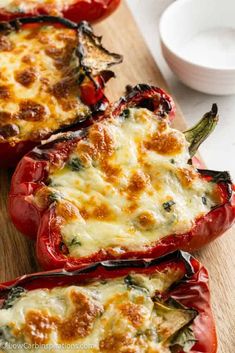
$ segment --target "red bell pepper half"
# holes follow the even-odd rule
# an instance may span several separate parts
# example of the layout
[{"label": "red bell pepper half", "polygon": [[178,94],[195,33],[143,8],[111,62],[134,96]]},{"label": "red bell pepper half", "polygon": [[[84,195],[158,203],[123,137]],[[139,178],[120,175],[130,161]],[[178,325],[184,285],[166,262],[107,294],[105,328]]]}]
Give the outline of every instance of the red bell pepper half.
[{"label": "red bell pepper half", "polygon": [[[13,88],[11,82],[1,77],[1,92],[0,107],[1,111],[0,134],[0,166],[13,168],[23,155],[37,145],[42,140],[47,138],[53,133],[70,130],[85,120],[89,115],[96,116],[105,110],[108,105],[108,101],[104,94],[104,85],[114,74],[109,67],[122,61],[122,57],[118,54],[110,53],[102,46],[100,37],[95,36],[92,29],[87,22],[75,23],[60,17],[46,16],[41,16],[33,18],[28,17],[0,23],[0,36],[1,40],[0,55],[5,55],[9,61],[8,55],[13,55],[20,69],[10,73],[15,79]],[[24,90],[27,98],[31,88],[35,81],[40,84],[38,93],[35,97],[31,94],[29,100],[17,97],[20,83],[20,91]],[[25,135],[20,124],[24,121],[36,124],[31,129],[31,134]],[[38,62],[44,60],[44,56],[53,63],[45,74],[45,68],[40,66],[46,62]],[[11,101],[17,104],[17,112],[12,112],[9,105]],[[55,31],[45,32],[45,29],[63,29],[54,39]],[[38,55],[37,42],[41,47],[42,56]],[[28,51],[24,48],[26,38],[29,42]],[[60,105],[56,111],[56,119],[54,115],[54,105]],[[63,114],[68,114],[66,120]],[[24,50],[24,55],[22,58],[22,50]],[[53,42],[58,37],[58,42]],[[20,45],[23,39],[23,47]],[[58,121],[55,126],[54,120]],[[54,100],[52,104],[51,96]]]},{"label": "red bell pepper half", "polygon": [[118,6],[120,4],[120,0],[69,0],[71,1],[61,0],[59,5],[59,2],[55,0],[53,5],[53,1],[45,1],[38,3],[36,1],[24,0],[26,1],[12,0],[9,4],[3,7],[0,3],[0,21],[8,21],[16,18],[23,17],[28,17],[44,15],[54,15],[63,17],[75,22],[79,22],[85,20],[93,23],[102,20],[110,15]]},{"label": "red bell pepper half", "polygon": [[[36,148],[24,157],[19,164],[13,176],[9,198],[9,211],[13,222],[20,232],[32,238],[37,238],[37,258],[44,269],[63,268],[71,268],[83,264],[117,258],[125,259],[130,258],[157,257],[178,249],[186,251],[194,251],[204,246],[225,232],[234,223],[235,217],[234,194],[232,190],[232,183],[228,173],[198,169],[198,173],[209,183],[213,182],[216,186],[221,201],[206,214],[194,220],[194,224],[190,231],[182,234],[168,234],[143,250],[133,251],[127,249],[117,255],[103,248],[88,256],[78,257],[67,256],[66,247],[62,239],[60,219],[57,215],[57,203],[52,197],[42,206],[34,202],[34,195],[45,188],[48,182],[49,173],[51,166],[66,162],[70,153],[86,133],[86,129],[74,132],[62,134]],[[171,113],[172,107],[167,95],[157,88],[145,86],[136,86],[126,97],[121,99],[118,104],[114,106],[112,116],[123,116],[129,107],[146,107],[161,116]],[[217,118],[217,110],[214,106],[211,112],[207,113],[195,128],[196,135],[200,137],[195,139],[192,129],[184,133],[190,144],[191,158],[195,152],[194,143],[198,146],[204,140],[202,131],[206,121],[206,127],[213,128]],[[85,124],[92,124],[92,119]],[[207,129],[203,134],[208,135]]]},{"label": "red bell pepper half", "polygon": [[[155,292],[152,300],[167,308],[170,302],[177,304],[177,307],[188,309],[193,313],[191,321],[176,334],[171,340],[170,351],[184,353],[216,353],[217,349],[217,341],[215,327],[212,313],[210,305],[210,295],[207,270],[197,260],[187,253],[177,251],[156,259],[140,260],[107,261],[95,263],[88,266],[75,269],[73,272],[69,271],[61,270],[37,273],[26,275],[6,283],[0,284],[0,309],[7,309],[14,306],[14,299],[19,302],[21,294],[28,291],[32,291],[36,289],[51,289],[55,287],[59,287],[88,284],[98,280],[104,283],[114,280],[119,277],[124,277],[127,288],[144,288],[133,279],[136,274],[145,275],[150,275],[150,282],[154,275],[160,276],[164,275],[167,279],[167,273],[173,273],[173,284],[171,279],[169,288]],[[187,336],[185,329],[191,331],[190,337]]]}]

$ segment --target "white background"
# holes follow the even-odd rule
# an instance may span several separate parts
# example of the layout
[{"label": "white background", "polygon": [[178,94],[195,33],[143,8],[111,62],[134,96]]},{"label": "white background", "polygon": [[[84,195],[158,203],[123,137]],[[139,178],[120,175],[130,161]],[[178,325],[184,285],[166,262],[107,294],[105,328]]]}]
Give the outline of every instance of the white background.
[{"label": "white background", "polygon": [[216,129],[199,150],[208,168],[216,170],[229,170],[235,181],[235,96],[212,96],[197,92],[181,84],[169,69],[161,53],[158,26],[161,14],[167,6],[173,2],[173,0],[126,0],[140,29],[151,51],[171,90],[174,94],[177,100],[180,105],[186,119],[188,126],[194,125],[204,113],[210,110],[212,103],[217,103],[219,108],[220,121]]}]

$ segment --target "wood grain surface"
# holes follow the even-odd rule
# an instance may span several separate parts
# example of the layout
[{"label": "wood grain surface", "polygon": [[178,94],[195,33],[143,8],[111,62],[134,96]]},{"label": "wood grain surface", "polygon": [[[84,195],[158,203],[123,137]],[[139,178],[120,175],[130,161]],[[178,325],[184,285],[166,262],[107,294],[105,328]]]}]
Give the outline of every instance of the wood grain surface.
[{"label": "wood grain surface", "polygon": [[[137,27],[133,20],[129,10],[124,3],[117,12],[109,19],[95,28],[97,33],[104,36],[103,40],[105,45],[110,49],[124,55],[124,62],[119,67],[113,68],[117,75],[117,79],[108,84],[108,96],[113,101],[123,94],[126,84],[148,83],[161,86],[163,88],[167,89],[165,82],[158,68],[145,44]],[[235,353],[235,233],[235,228],[199,252],[195,254],[209,270],[212,298],[212,303],[217,326],[219,345],[218,353]],[[9,218],[7,210],[7,197],[12,172],[1,170],[0,173],[0,281],[2,282],[23,274],[37,271],[39,268],[35,259],[34,250],[34,244],[19,233],[12,224]],[[184,129],[186,125],[179,108],[178,113],[174,124],[180,129]]]}]

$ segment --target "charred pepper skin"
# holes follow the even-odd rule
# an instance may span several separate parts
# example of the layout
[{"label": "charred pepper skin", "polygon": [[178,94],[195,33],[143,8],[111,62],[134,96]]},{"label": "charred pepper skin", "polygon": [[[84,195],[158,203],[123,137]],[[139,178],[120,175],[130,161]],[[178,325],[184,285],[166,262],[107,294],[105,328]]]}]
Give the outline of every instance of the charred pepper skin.
[{"label": "charred pepper skin", "polygon": [[133,87],[131,86],[126,86],[126,95],[119,100],[114,106],[112,110],[113,116],[117,116],[122,114],[126,109],[134,107],[139,108],[145,108],[153,112],[157,115],[162,118],[168,117],[168,119],[172,122],[175,116],[176,109],[175,104],[171,96],[159,87],[152,86],[145,84],[139,84]]},{"label": "charred pepper skin", "polygon": [[0,21],[7,21],[18,18],[23,17],[31,17],[45,15],[59,15],[74,22],[78,23],[84,20],[94,23],[103,20],[114,12],[120,4],[121,0],[75,0],[73,4],[69,6],[66,5],[59,11],[51,6],[44,4],[39,5],[29,12],[25,12],[9,11],[3,8],[0,8]]},{"label": "charred pepper skin", "polygon": [[[91,116],[86,117],[91,120],[104,113],[104,112],[110,104],[104,93],[105,85],[109,79],[115,76],[111,70],[100,71],[96,76],[92,75],[90,68],[86,67],[84,60],[84,55],[83,46],[79,45],[77,49],[76,54],[79,60],[81,70],[83,71],[81,82],[78,83],[80,91],[80,100],[91,109]],[[101,38],[94,35],[93,31],[89,24],[85,21],[81,22],[77,24],[64,18],[44,15],[45,16],[33,17],[26,17],[14,19],[8,22],[0,22],[0,34],[2,33],[7,34],[13,31],[26,28],[33,28],[36,26],[41,26],[48,24],[58,27],[72,29],[77,32],[78,38],[84,35],[88,36],[98,46],[104,51],[113,57],[113,62],[109,66],[120,63],[122,60],[122,56],[117,54],[108,52],[101,44]],[[0,167],[6,168],[10,167],[14,168],[23,156],[41,142],[40,140],[23,140],[22,140],[13,144],[12,144],[7,141],[0,141]],[[84,126],[84,120],[81,121],[78,116],[78,121],[72,124],[63,126],[58,130],[43,137],[43,139],[49,138],[52,134],[64,131],[69,131]]]},{"label": "charred pepper skin", "polygon": [[189,254],[181,251],[176,251],[159,258],[151,259],[112,261],[99,262],[77,268],[71,269],[36,273],[22,276],[12,281],[0,284],[0,310],[4,303],[11,289],[19,287],[23,290],[30,290],[46,288],[52,288],[57,286],[72,285],[81,285],[84,281],[93,280],[102,280],[125,276],[132,272],[150,274],[156,271],[161,273],[170,268],[182,271],[185,277],[165,292],[160,295],[165,301],[169,298],[173,298],[186,307],[197,311],[198,315],[192,324],[192,328],[196,341],[189,353],[216,353],[217,349],[217,340],[215,326],[210,301],[210,294],[208,274],[206,268],[199,263],[200,262]]}]

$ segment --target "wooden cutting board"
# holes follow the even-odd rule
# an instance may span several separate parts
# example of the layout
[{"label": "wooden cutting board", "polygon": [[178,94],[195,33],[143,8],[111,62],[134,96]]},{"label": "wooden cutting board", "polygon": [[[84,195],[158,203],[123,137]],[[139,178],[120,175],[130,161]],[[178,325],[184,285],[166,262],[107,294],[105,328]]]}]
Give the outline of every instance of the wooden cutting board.
[{"label": "wooden cutting board", "polygon": [[[127,6],[124,3],[116,13],[103,23],[96,26],[96,32],[104,37],[103,43],[110,49],[124,55],[124,62],[119,67],[113,68],[117,75],[117,79],[108,84],[108,96],[113,101],[122,95],[127,84],[147,83],[160,86],[167,89],[166,84],[141,35],[137,27]],[[232,229],[223,236],[199,252],[195,254],[207,267],[210,273],[212,296],[212,302],[216,321],[219,340],[219,348],[218,353],[235,353],[235,233],[235,229]],[[9,218],[7,210],[7,196],[9,188],[11,175],[11,171],[0,171],[0,282],[12,279],[20,275],[37,271],[39,268],[35,260],[34,247],[33,242],[22,236],[14,227]],[[174,125],[181,130],[187,126],[179,109]]]}]

